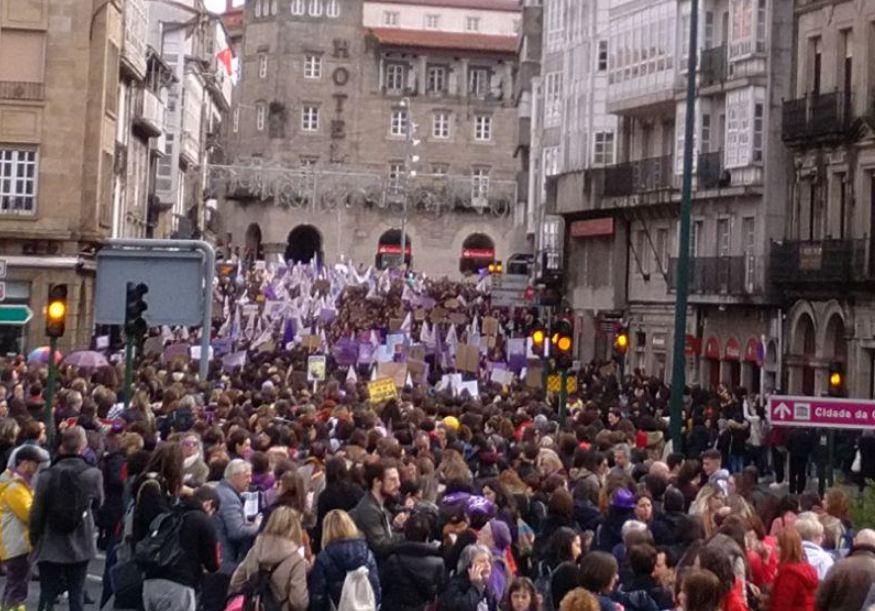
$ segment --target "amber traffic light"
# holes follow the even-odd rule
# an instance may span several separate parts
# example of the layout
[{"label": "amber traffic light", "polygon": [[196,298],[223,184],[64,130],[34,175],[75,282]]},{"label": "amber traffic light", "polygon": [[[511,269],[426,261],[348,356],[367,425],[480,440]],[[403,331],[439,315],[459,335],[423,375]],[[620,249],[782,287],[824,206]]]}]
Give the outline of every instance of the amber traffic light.
[{"label": "amber traffic light", "polygon": [[56,284],[51,286],[50,285],[48,302],[46,310],[46,323],[45,330],[46,336],[55,338],[63,336],[65,329],[65,323],[67,308],[67,284]]}]

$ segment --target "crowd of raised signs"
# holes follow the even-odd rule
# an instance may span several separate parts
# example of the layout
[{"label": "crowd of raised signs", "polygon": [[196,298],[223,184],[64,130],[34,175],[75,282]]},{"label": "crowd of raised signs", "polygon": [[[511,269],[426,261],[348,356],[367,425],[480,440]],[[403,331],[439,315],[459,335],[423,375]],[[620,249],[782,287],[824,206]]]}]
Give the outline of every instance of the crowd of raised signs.
[{"label": "crowd of raised signs", "polygon": [[[314,610],[649,610],[836,609],[858,611],[875,603],[875,532],[850,520],[850,495],[839,485],[820,495],[807,485],[815,441],[807,430],[770,428],[759,399],[741,389],[689,390],[686,394],[681,448],[668,441],[668,387],[637,369],[620,379],[611,363],[587,363],[574,373],[564,422],[527,338],[538,311],[491,308],[488,275],[458,283],[395,270],[261,264],[218,282],[210,357],[201,356],[187,330],[155,329],[138,356],[129,405],[123,403],[123,362],[80,368],[62,364],[52,414],[45,414],[46,366],[18,355],[0,360],[0,460],[8,467],[0,480],[0,554],[6,574],[1,609],[24,608],[32,573],[39,574],[40,608],[50,609],[64,592],[73,611],[90,598],[104,609],[193,610],[257,609]],[[108,566],[100,587],[85,578],[99,546]],[[208,380],[197,378],[197,360],[211,357]],[[867,437],[859,442],[867,466],[872,454]]]}]

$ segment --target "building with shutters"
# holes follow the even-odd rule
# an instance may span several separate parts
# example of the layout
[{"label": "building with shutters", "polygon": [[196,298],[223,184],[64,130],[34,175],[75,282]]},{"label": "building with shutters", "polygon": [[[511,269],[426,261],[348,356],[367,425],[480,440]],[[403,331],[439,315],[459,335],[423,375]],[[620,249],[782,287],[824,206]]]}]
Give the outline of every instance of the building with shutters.
[{"label": "building with shutters", "polygon": [[[250,0],[243,6],[240,51],[240,81],[224,143],[225,163],[211,166],[211,187],[224,195],[222,214],[226,217],[231,249],[250,257],[279,257],[304,262],[315,256],[328,263],[347,257],[358,264],[393,265],[401,260],[401,231],[404,217],[405,251],[415,269],[455,277],[527,250],[516,182],[516,112],[513,95],[520,14],[516,0],[395,0],[390,2],[317,0]],[[416,133],[407,139],[408,120],[412,121]]]}]

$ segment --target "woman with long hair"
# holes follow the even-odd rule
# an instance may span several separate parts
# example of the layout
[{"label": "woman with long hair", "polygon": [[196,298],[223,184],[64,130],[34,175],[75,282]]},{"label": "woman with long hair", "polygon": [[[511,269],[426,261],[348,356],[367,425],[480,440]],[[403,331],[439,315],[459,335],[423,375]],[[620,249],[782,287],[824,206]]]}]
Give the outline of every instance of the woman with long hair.
[{"label": "woman with long hair", "polygon": [[342,510],[331,510],[325,516],[322,532],[321,550],[317,556],[308,580],[311,611],[326,611],[338,605],[347,573],[366,566],[377,605],[380,605],[381,595],[379,575],[374,556],[349,514]]},{"label": "woman with long hair", "polygon": [[816,571],[807,561],[802,546],[802,541],[795,527],[786,527],[781,530],[777,537],[777,541],[779,553],[779,565],[770,599],[771,603],[770,607],[771,611],[810,611],[814,610],[815,593],[818,583],[818,577]]},{"label": "woman with long hair", "polygon": [[517,577],[509,586],[501,605],[502,611],[542,611],[542,607],[539,600],[538,594],[532,581],[525,577]]}]

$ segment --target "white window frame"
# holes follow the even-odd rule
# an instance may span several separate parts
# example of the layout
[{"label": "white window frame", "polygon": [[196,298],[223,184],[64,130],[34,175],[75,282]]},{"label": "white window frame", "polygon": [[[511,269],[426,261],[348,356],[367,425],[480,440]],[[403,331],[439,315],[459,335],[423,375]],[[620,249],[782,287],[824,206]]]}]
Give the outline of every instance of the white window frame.
[{"label": "white window frame", "polygon": [[440,14],[426,14],[424,17],[424,28],[431,30],[436,30],[440,28]]},{"label": "white window frame", "polygon": [[447,111],[434,111],[432,119],[432,138],[445,140],[450,138],[450,113]]},{"label": "white window frame", "polygon": [[728,216],[720,216],[716,219],[715,228],[715,255],[722,258],[730,256],[732,251],[732,219]]},{"label": "white window frame", "polygon": [[264,5],[263,4],[263,0],[255,0],[254,7],[254,18],[261,18],[263,14]]},{"label": "white window frame", "polygon": [[609,42],[606,38],[598,41],[597,62],[597,72],[606,72],[608,68],[609,48]]},{"label": "white window frame", "polygon": [[[749,87],[742,89],[727,92],[725,106],[726,110],[725,161],[725,167],[729,169],[745,167],[757,162],[755,155],[755,131],[756,127],[755,114],[757,105],[763,105],[763,114],[761,119],[763,131],[765,125],[765,90],[761,87]],[[765,139],[764,130],[761,137]]]},{"label": "white window frame", "polygon": [[756,52],[761,54],[767,50],[768,26],[768,0],[730,0],[730,20],[728,54],[730,60],[737,60],[748,56]]},{"label": "white window frame", "polygon": [[486,114],[477,114],[474,119],[474,140],[478,142],[490,142],[492,139],[492,127],[493,119],[492,115]]},{"label": "white window frame", "polygon": [[266,120],[266,104],[262,103],[256,103],[256,131],[263,131],[265,126]]},{"label": "white window frame", "polygon": [[324,8],[323,4],[323,0],[309,0],[308,7],[308,15],[312,17],[321,17],[323,13]]},{"label": "white window frame", "polygon": [[475,33],[480,32],[481,26],[481,18],[478,16],[466,16],[465,21],[465,31],[468,32]]},{"label": "white window frame", "polygon": [[304,79],[321,79],[322,73],[322,56],[315,54],[306,54],[304,62]]},{"label": "white window frame", "polygon": [[563,77],[562,73],[557,71],[546,74],[544,80],[544,94],[545,100],[544,105],[545,121],[545,125],[550,126],[556,125],[561,119],[563,102]]},{"label": "white window frame", "polygon": [[468,92],[470,96],[481,98],[485,98],[488,94],[490,85],[490,73],[489,69],[482,67],[477,67],[473,68],[469,68],[468,81]]},{"label": "white window frame", "polygon": [[400,24],[400,11],[391,11],[387,10],[383,11],[382,22],[383,26],[392,27],[398,27]]},{"label": "white window frame", "polygon": [[338,18],[340,15],[340,8],[338,0],[328,0],[326,7],[326,16],[330,18]]},{"label": "white window frame", "polygon": [[477,167],[472,168],[471,183],[472,190],[471,194],[473,198],[488,198],[490,187],[490,169],[485,167]]},{"label": "white window frame", "polygon": [[290,6],[291,14],[293,15],[300,16],[305,14],[306,4],[306,0],[292,0]]},{"label": "white window frame", "polygon": [[443,93],[447,90],[448,78],[447,79],[448,72],[445,66],[430,65],[427,68],[426,91],[431,94],[439,94]]},{"label": "white window frame", "polygon": [[388,178],[388,185],[390,189],[399,189],[401,188],[405,170],[405,166],[403,162],[390,162],[387,180]]},{"label": "white window frame", "polygon": [[391,63],[386,65],[385,72],[385,85],[387,91],[398,92],[405,90],[406,80],[406,76],[407,70],[404,64],[397,63]]},{"label": "white window frame", "polygon": [[266,53],[260,52],[258,55],[258,63],[259,65],[258,70],[259,78],[263,79],[267,78],[268,66],[268,58]]},{"label": "white window frame", "polygon": [[277,15],[278,11],[278,0],[270,0],[270,14],[273,16]]},{"label": "white window frame", "polygon": [[239,129],[240,109],[239,107],[236,107],[233,112],[232,119],[232,133],[238,133]]},{"label": "white window frame", "polygon": [[593,144],[593,165],[602,166],[614,165],[616,140],[615,133],[611,130],[598,131],[594,133]]},{"label": "white window frame", "polygon": [[398,137],[402,137],[406,135],[406,129],[408,117],[408,112],[404,109],[396,109],[391,110],[390,121],[390,128],[389,132],[391,136]]},{"label": "white window frame", "polygon": [[[38,201],[39,149],[18,145],[0,145],[0,216],[9,215],[32,215],[36,213]],[[12,199],[23,201],[20,205]]]},{"label": "white window frame", "polygon": [[316,105],[305,105],[302,107],[301,120],[301,130],[305,132],[316,132],[319,130],[320,116],[320,108]]}]

